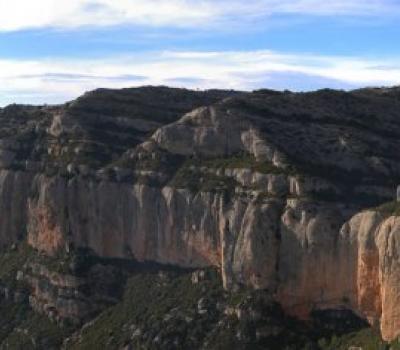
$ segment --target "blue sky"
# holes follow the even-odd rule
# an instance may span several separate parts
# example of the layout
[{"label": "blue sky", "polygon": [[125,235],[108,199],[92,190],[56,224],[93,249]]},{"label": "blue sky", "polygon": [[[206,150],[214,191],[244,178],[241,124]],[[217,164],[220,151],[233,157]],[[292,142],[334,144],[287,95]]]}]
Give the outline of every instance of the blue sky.
[{"label": "blue sky", "polygon": [[326,87],[348,89],[365,86],[400,85],[400,0],[231,0],[0,0],[0,106],[12,103],[58,103],[75,98],[85,91],[100,87],[126,87],[152,84],[203,89],[212,88],[228,88],[248,90],[260,88],[290,89],[300,91]]}]

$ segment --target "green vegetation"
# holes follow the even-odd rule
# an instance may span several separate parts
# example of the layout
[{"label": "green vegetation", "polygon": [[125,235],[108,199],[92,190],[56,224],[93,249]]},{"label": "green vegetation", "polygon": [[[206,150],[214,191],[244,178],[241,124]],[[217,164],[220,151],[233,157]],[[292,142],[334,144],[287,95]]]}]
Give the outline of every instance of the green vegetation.
[{"label": "green vegetation", "polygon": [[11,288],[15,288],[19,287],[16,278],[17,272],[22,269],[24,265],[34,254],[33,249],[26,244],[20,244],[19,246],[15,245],[10,249],[4,250],[0,254],[0,281],[8,287]]},{"label": "green vegetation", "polygon": [[1,302],[0,307],[0,335],[1,349],[25,350],[38,349],[54,350],[59,349],[65,337],[71,333],[71,329],[67,327],[61,327],[52,322],[45,316],[39,315],[32,310],[27,303],[17,303],[19,304]]},{"label": "green vegetation", "polygon": [[125,155],[109,165],[110,168],[119,167],[129,169],[139,170],[160,172],[168,174],[173,172],[182,165],[183,160],[184,160],[182,156],[171,154],[161,150],[157,150],[157,152],[146,153],[142,153],[140,159],[131,159]]},{"label": "green vegetation", "polygon": [[285,169],[279,168],[275,166],[271,163],[267,161],[257,161],[254,156],[248,154],[242,153],[244,154],[237,154],[232,156],[220,158],[196,159],[190,159],[183,165],[187,167],[193,166],[198,167],[204,167],[216,169],[240,169],[244,168],[249,169],[254,172],[258,172],[266,174],[279,174],[283,173],[287,174],[289,172]]},{"label": "green vegetation", "polygon": [[240,187],[239,183],[234,178],[223,175],[218,175],[213,172],[218,170],[223,172],[226,169],[248,169],[254,172],[258,172],[266,174],[276,174],[289,173],[284,169],[279,168],[268,162],[258,162],[253,156],[246,154],[238,154],[231,157],[223,158],[193,159],[187,159],[178,170],[170,182],[171,186],[179,188],[187,188],[193,192],[225,192],[231,195],[236,187]]},{"label": "green vegetation", "polygon": [[171,181],[170,185],[177,188],[186,188],[195,193],[200,192],[224,192],[232,194],[235,188],[238,184],[234,179],[226,176],[220,176],[210,173],[202,172],[198,169],[185,166],[179,169]]},{"label": "green vegetation", "polygon": [[[215,314],[200,315],[196,313],[198,300],[203,297],[215,301],[222,298],[223,292],[220,280],[216,274],[209,272],[210,279],[200,286],[193,285],[190,279],[190,274],[175,272],[161,271],[157,272],[140,272],[135,274],[128,280],[122,301],[115,306],[103,312],[90,327],[86,328],[82,333],[82,342],[71,345],[70,349],[92,349],[101,348],[105,343],[108,349],[118,349],[130,342],[142,349],[159,349],[161,345],[154,340],[157,336],[161,339],[179,339],[180,344],[185,344],[185,348],[196,348],[194,342],[206,336],[215,322]],[[144,336],[137,340],[131,335],[136,333]]]},{"label": "green vegetation", "polygon": [[374,331],[374,329],[366,328],[356,332],[352,332],[339,336],[333,336],[329,339],[323,338],[318,341],[318,349],[323,350],[347,350],[351,347],[359,347],[363,350],[389,350],[389,346],[387,343],[383,342],[378,332]]},{"label": "green vegetation", "polygon": [[333,190],[325,190],[321,189],[307,193],[305,199],[308,199],[312,201],[339,203],[337,202],[346,203],[350,203],[355,204],[360,206],[360,208],[364,208],[367,206],[374,206],[382,202],[382,198],[377,195],[370,194],[354,193],[351,188],[346,191],[342,189],[341,193],[336,192]]},{"label": "green vegetation", "polygon": [[35,256],[35,252],[26,243],[22,243],[0,253],[0,274],[1,292],[0,305],[0,348],[3,349],[27,350],[32,349],[59,349],[63,339],[71,332],[70,328],[59,326],[53,323],[46,317],[35,313],[30,307],[28,302],[29,288],[25,282],[17,281],[17,273],[22,270],[25,264],[32,260]]},{"label": "green vegetation", "polygon": [[400,216],[400,202],[395,201],[391,201],[393,202],[386,203],[374,209],[376,210],[384,216],[386,217],[393,216]]}]

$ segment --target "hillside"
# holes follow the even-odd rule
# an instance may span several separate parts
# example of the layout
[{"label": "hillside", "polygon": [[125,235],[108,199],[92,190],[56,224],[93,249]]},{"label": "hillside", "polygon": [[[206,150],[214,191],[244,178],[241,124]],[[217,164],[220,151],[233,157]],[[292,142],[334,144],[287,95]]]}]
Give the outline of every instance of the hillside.
[{"label": "hillside", "polygon": [[351,346],[361,346],[365,349],[384,349],[390,341],[395,350],[400,329],[397,306],[400,295],[400,263],[398,259],[400,224],[398,203],[394,202],[400,179],[400,88],[365,89],[348,92],[329,90],[301,93],[261,90],[250,93],[218,90],[194,91],[161,87],[145,87],[120,90],[98,89],[64,105],[39,107],[15,105],[0,109],[0,240],[3,251],[0,273],[3,299],[0,308],[0,349],[59,349],[91,349],[105,346],[109,349],[347,349]]}]

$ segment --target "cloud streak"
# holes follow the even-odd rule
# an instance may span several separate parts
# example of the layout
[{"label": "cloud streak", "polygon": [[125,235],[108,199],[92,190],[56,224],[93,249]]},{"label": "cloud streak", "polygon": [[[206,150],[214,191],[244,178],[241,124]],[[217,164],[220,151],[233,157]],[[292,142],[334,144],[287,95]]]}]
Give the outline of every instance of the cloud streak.
[{"label": "cloud streak", "polygon": [[217,52],[197,52],[183,51],[151,52],[135,56],[115,57],[91,60],[68,59],[55,61],[50,59],[32,60],[0,60],[0,106],[14,102],[25,103],[58,103],[75,98],[86,91],[101,87],[118,88],[143,85],[166,85],[201,89],[218,88],[248,90],[260,88],[269,88],[301,90],[308,90],[326,87],[349,89],[362,86],[400,85],[400,65],[398,60],[379,60],[334,56],[319,56],[304,54],[287,54],[264,50],[244,52],[237,51]]},{"label": "cloud streak", "polygon": [[178,0],[70,0],[66,1],[48,0],[16,0],[10,1],[0,0],[0,31],[4,32],[46,28],[71,29],[82,27],[99,27],[123,25],[130,25],[204,28],[220,24],[248,22],[268,18],[275,15],[293,15],[334,16],[395,16],[400,14],[400,4],[394,0],[333,0],[324,2],[319,0]]}]

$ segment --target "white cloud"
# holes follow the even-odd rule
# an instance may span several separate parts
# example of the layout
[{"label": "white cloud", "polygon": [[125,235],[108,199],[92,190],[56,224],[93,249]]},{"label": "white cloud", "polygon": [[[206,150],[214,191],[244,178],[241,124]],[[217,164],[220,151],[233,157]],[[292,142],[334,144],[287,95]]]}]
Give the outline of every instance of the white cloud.
[{"label": "white cloud", "polygon": [[0,31],[14,31],[39,28],[74,28],[82,26],[90,26],[94,27],[127,24],[142,25],[184,27],[189,26],[202,27],[233,20],[236,24],[276,14],[336,15],[365,16],[389,14],[400,14],[400,4],[394,0],[332,0],[328,1],[316,0],[157,0],[14,0],[0,0]]},{"label": "white cloud", "polygon": [[220,88],[249,90],[266,87],[283,89],[306,90],[325,87],[344,88],[372,85],[393,85],[400,84],[400,64],[398,60],[389,61],[335,56],[293,55],[263,50],[248,52],[153,52],[134,56],[91,60],[80,60],[76,59],[60,60],[43,59],[39,60],[0,60],[0,105],[16,102],[23,103],[56,103],[75,98],[86,91],[101,87],[117,88],[144,85],[166,85],[193,88]]},{"label": "white cloud", "polygon": [[277,6],[276,11],[284,13],[299,13],[315,15],[352,15],[367,16],[393,13],[394,10],[398,15],[399,8],[399,4],[393,1],[387,0],[335,0],[331,1],[311,0],[298,0],[296,1],[281,1]]}]

